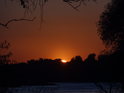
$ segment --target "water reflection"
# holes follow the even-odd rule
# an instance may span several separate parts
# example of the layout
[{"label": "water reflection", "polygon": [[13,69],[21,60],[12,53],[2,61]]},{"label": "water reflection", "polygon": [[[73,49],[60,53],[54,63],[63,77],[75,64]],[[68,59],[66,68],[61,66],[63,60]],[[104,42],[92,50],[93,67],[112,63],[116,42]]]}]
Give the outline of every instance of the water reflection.
[{"label": "water reflection", "polygon": [[[117,83],[112,85],[111,83],[112,86],[110,86],[111,85],[109,83],[103,84],[103,83],[95,85],[97,84],[93,83],[56,83],[55,85],[51,85],[39,86],[24,86],[13,88],[8,88],[7,93],[104,93],[106,90],[106,93],[110,93],[110,91],[110,87],[111,87],[111,91],[112,91],[111,93],[116,93],[115,92],[121,93],[121,87],[120,85],[122,84],[118,83],[117,85]],[[103,89],[101,91],[101,87],[100,89],[101,85]],[[108,90],[109,92],[107,92]],[[99,86],[100,85],[100,88]]]}]

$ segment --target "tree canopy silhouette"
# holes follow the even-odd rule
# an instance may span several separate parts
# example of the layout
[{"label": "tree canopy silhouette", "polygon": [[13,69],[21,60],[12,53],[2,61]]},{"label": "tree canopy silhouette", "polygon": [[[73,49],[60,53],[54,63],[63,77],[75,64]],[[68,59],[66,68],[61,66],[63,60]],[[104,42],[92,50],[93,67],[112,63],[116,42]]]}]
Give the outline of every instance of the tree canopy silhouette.
[{"label": "tree canopy silhouette", "polygon": [[70,62],[75,64],[79,64],[83,62],[83,60],[81,56],[76,56],[72,58]]},{"label": "tree canopy silhouette", "polygon": [[98,32],[100,37],[103,41],[105,45],[109,48],[110,48],[111,52],[116,52],[114,51],[118,52],[116,51],[124,52],[123,45],[124,47],[124,15],[123,11],[124,7],[124,0],[112,0],[111,3],[109,3],[106,9],[102,14],[100,18],[99,25],[99,27]]},{"label": "tree canopy silhouette", "polygon": [[5,51],[9,49],[10,45],[6,40],[4,42],[0,43],[0,64],[9,64],[11,62],[10,57],[12,54],[12,53],[7,51],[7,52]]}]

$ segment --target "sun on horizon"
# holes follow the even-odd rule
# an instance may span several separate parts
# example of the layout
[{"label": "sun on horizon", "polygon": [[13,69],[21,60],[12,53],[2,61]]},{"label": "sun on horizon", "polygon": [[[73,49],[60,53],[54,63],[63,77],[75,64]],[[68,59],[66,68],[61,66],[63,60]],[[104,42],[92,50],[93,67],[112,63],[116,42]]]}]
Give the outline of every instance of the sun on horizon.
[{"label": "sun on horizon", "polygon": [[67,61],[63,59],[60,61],[63,63],[67,63]]}]

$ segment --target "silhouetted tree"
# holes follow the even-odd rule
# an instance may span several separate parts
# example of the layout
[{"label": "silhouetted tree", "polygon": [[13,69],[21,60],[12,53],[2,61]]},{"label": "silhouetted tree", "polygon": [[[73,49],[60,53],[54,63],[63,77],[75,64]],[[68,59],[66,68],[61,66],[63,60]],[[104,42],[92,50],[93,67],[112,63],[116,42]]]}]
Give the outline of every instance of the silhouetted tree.
[{"label": "silhouetted tree", "polygon": [[70,62],[71,63],[79,64],[83,62],[82,57],[80,56],[76,56],[72,58]]},{"label": "silhouetted tree", "polygon": [[[7,51],[9,48],[10,47],[10,44],[6,40],[0,44],[0,64],[9,64],[11,62],[10,57],[12,55],[12,53]],[[7,51],[7,52],[6,51]]]},{"label": "silhouetted tree", "polygon": [[54,61],[58,63],[61,63],[61,59],[59,58],[54,60]]},{"label": "silhouetted tree", "polygon": [[98,61],[95,59],[96,54],[92,53],[93,54],[89,54],[88,56],[85,60],[86,63],[90,64],[94,64]]},{"label": "silhouetted tree", "polygon": [[29,64],[36,64],[36,61],[33,59],[29,60],[26,62]]},{"label": "silhouetted tree", "polygon": [[107,63],[108,63],[108,55],[100,55],[99,54],[98,59],[99,64],[104,65]]},{"label": "silhouetted tree", "polygon": [[99,25],[99,27],[98,32],[100,37],[103,41],[104,43],[107,47],[108,48],[110,49],[110,53],[112,53],[116,51],[116,52],[118,51],[122,53],[123,52],[124,54],[124,47],[123,49],[124,45],[124,15],[123,11],[124,7],[124,0],[112,0],[111,3],[109,3],[106,9],[102,14],[100,18]]}]

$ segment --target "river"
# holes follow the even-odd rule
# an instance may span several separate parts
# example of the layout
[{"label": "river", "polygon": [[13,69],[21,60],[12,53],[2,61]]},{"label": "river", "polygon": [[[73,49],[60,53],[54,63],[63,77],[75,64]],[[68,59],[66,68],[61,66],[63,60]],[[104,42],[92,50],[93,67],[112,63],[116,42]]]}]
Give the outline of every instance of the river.
[{"label": "river", "polygon": [[[51,85],[39,86],[24,86],[13,88],[8,88],[7,93],[101,93],[101,90],[98,85],[97,87],[96,84],[92,83],[55,83],[55,85]],[[111,84],[106,83],[108,84],[104,84],[102,83],[99,85],[103,86],[104,90],[109,91],[109,85]],[[116,87],[114,85],[114,91],[117,86],[118,87],[119,87],[119,83],[118,86],[116,83]]]}]

